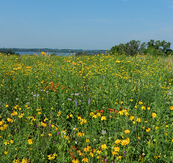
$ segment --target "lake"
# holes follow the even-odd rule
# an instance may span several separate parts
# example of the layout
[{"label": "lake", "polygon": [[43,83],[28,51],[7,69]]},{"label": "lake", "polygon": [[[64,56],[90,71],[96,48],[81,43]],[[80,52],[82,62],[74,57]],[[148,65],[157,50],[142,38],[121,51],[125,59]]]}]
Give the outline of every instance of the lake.
[{"label": "lake", "polygon": [[[15,51],[15,53],[19,53],[21,55],[35,55],[33,54],[38,55],[42,53],[40,52],[31,52],[25,51],[27,52],[23,51]],[[67,53],[55,52],[51,52],[49,53],[48,51],[48,54],[56,54],[58,56],[65,56],[74,55],[77,53]]]}]

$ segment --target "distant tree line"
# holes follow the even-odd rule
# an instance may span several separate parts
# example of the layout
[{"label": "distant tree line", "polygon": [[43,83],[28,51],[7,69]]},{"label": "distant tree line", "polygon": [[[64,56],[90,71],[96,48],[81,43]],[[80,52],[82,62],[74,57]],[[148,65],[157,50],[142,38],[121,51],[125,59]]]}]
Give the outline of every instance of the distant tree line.
[{"label": "distant tree line", "polygon": [[15,51],[11,49],[7,49],[3,48],[4,49],[0,49],[0,53],[1,53],[5,55],[21,55],[19,53],[15,53]]},{"label": "distant tree line", "polygon": [[142,54],[147,55],[145,54],[156,55],[168,55],[173,54],[173,50],[171,48],[170,50],[171,43],[169,42],[164,41],[166,40],[161,41],[159,40],[155,41],[152,39],[147,43],[143,42],[142,45],[139,40],[131,40],[131,41],[126,43],[126,44],[121,43],[118,45],[113,46],[110,50],[111,55],[112,54],[117,54],[115,53],[121,54],[130,55],[132,56],[137,54],[142,55]]}]

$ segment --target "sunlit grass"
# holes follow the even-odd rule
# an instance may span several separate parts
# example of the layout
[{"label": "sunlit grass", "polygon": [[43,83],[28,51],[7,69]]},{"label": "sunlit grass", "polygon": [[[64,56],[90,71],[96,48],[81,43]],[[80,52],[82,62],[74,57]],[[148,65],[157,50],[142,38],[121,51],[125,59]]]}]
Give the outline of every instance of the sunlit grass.
[{"label": "sunlit grass", "polygon": [[63,57],[59,56],[42,55],[35,56],[6,56],[0,55],[0,117],[0,162],[64,162],[74,162],[72,163],[84,162],[164,162],[173,160],[173,136],[172,131],[173,127],[172,123],[173,107],[173,90],[172,86],[173,82],[173,57],[135,56],[134,57],[121,55],[117,55],[113,56],[108,54],[104,55],[82,56],[78,57],[72,56]]}]

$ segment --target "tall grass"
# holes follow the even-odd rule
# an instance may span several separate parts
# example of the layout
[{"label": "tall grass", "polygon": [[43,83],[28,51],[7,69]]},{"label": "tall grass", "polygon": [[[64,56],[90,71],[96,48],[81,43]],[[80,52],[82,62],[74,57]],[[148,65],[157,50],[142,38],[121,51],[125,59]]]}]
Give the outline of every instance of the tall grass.
[{"label": "tall grass", "polygon": [[121,55],[112,56],[108,54],[104,55],[82,56],[77,57],[71,56],[66,57],[41,55],[35,56],[4,56],[0,54],[0,121],[0,162],[34,162],[74,162],[72,163],[84,162],[169,162],[173,160],[173,132],[172,134],[173,126],[172,122],[173,110],[173,68],[173,57],[135,56],[134,57]]}]

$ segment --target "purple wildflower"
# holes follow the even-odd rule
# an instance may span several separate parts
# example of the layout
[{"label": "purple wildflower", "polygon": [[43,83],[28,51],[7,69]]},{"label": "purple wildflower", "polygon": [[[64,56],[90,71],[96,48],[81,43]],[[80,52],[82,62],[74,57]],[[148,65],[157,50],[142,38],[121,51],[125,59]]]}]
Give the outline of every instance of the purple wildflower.
[{"label": "purple wildflower", "polygon": [[77,107],[77,100],[75,100],[75,104]]},{"label": "purple wildflower", "polygon": [[90,97],[88,100],[88,106],[90,103]]},{"label": "purple wildflower", "polygon": [[55,143],[55,140],[52,142]]},{"label": "purple wildflower", "polygon": [[73,100],[69,98],[68,98],[69,101]]},{"label": "purple wildflower", "polygon": [[57,135],[59,135],[59,131],[58,130]]},{"label": "purple wildflower", "polygon": [[122,152],[124,153],[124,158],[125,156],[126,151]]},{"label": "purple wildflower", "polygon": [[75,93],[75,96],[78,96],[79,94],[80,93]]}]

